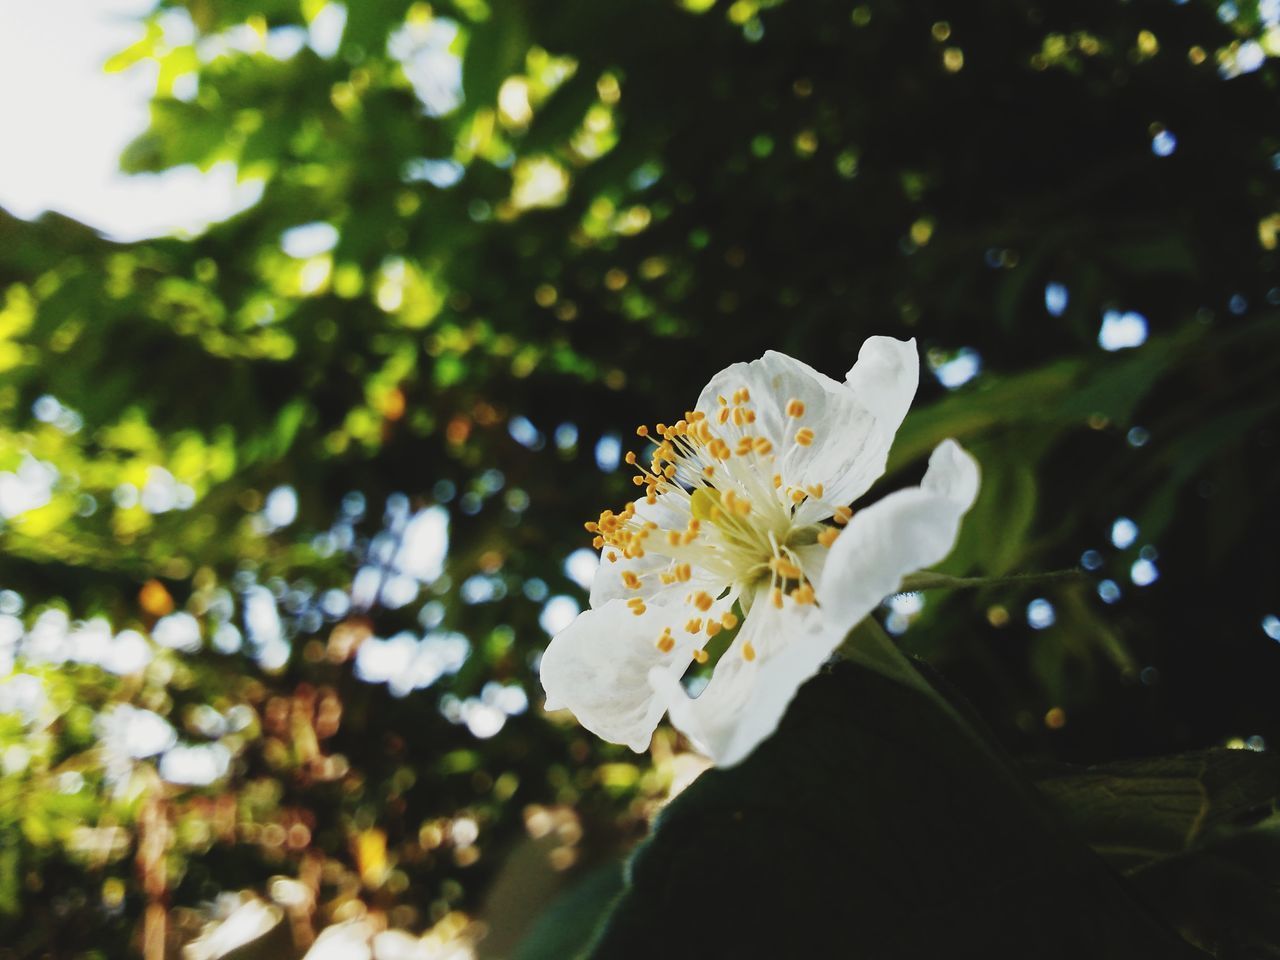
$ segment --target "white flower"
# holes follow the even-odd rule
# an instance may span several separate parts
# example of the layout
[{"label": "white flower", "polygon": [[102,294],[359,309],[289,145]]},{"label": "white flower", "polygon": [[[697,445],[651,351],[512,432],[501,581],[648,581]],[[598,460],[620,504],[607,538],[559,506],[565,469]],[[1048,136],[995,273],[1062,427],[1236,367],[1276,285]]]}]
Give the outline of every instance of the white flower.
[{"label": "white flower", "polygon": [[[883,474],[890,445],[917,389],[919,364],[915,343],[873,336],[842,384],[785,355],[771,351],[755,362],[734,364],[712,378],[694,409],[672,426],[657,425],[657,451],[634,480],[646,494],[617,514],[607,511],[588,526],[603,557],[591,590],[591,607],[554,638],[541,659],[547,709],[569,708],[585,727],[605,739],[643,752],[663,714],[721,766],[737,763],[773,732],[799,686],[814,674],[856,624],[899,587],[903,576],[942,560],[953,547],[960,521],[978,493],[978,464],[952,440],[935,448],[921,486],[900,490],[855,513],[848,507]],[[693,662],[704,664],[732,637],[699,697],[687,696],[680,680]]]}]

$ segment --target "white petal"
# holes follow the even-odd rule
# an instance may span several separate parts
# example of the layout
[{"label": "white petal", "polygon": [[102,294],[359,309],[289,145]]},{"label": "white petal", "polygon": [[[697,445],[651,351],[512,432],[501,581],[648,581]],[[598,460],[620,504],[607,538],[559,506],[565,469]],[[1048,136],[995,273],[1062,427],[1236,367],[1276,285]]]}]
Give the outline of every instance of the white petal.
[{"label": "white petal", "polygon": [[[629,599],[636,597],[646,600],[665,589],[658,574],[671,564],[671,559],[663,555],[660,543],[652,549],[647,549],[644,558],[625,559],[613,548],[606,545],[601,552],[601,563],[591,584],[590,605],[595,609],[614,599]],[[688,500],[668,494],[658,495],[656,504],[650,504],[643,498],[636,501],[636,516],[641,520],[656,522],[659,527],[654,536],[662,536],[660,530],[685,530],[690,518]],[[694,567],[695,580],[685,585],[686,590],[706,590],[714,595],[721,593],[724,585],[700,575],[700,571]],[[642,586],[635,590],[626,586],[622,575],[629,571],[642,579]],[[612,552],[618,559],[611,562],[607,556]]]},{"label": "white petal", "polygon": [[846,375],[847,385],[858,397],[863,406],[877,419],[877,424],[892,436],[901,424],[916,393],[919,376],[919,359],[915,340],[901,341],[889,337],[875,336],[867,339],[860,350],[858,360]]},{"label": "white petal", "polygon": [[[650,682],[665,695],[672,722],[720,766],[731,766],[746,758],[757,745],[773,733],[799,687],[820,668],[843,638],[843,633],[831,629],[815,606],[799,606],[788,600],[780,611],[764,598],[758,598],[733,645],[723,654],[706,689],[695,699],[689,698],[677,680],[668,673],[653,671]],[[751,642],[757,654],[750,662],[741,655],[745,642]]]},{"label": "white petal", "polygon": [[831,548],[818,588],[818,598],[831,629],[846,633],[877,606],[884,597],[896,591],[905,575],[940,562],[953,549],[961,519],[976,497],[980,472],[975,459],[952,440],[945,440],[933,452],[921,487],[903,489],[856,513]]},{"label": "white petal", "polygon": [[[647,678],[654,669],[678,680],[692,660],[695,639],[682,629],[691,609],[682,602],[689,585],[682,583],[650,601],[645,614],[636,617],[621,599],[581,613],[566,629],[556,635],[542,656],[540,672],[548,709],[569,708],[584,727],[606,740],[627,745],[639,753],[646,749],[666,704],[656,696]],[[670,627],[677,646],[667,654],[656,645],[665,627]]]},{"label": "white petal", "polygon": [[[809,499],[797,512],[796,523],[809,523],[830,516],[834,505],[849,503],[867,490],[883,473],[892,439],[913,398],[918,380],[918,358],[914,340],[904,342],[885,337],[872,337],[863,344],[858,360],[843,384],[784,354],[770,351],[756,361],[735,364],[718,373],[703,391],[696,407],[714,419],[721,395],[729,400],[738,388],[747,387],[757,419],[752,430],[770,439],[776,451],[778,468],[788,486],[824,485],[824,503]],[[802,426],[814,431],[815,440],[808,447],[796,444],[795,435]],[[801,400],[806,410],[800,418],[787,417],[786,409],[791,399]]]}]

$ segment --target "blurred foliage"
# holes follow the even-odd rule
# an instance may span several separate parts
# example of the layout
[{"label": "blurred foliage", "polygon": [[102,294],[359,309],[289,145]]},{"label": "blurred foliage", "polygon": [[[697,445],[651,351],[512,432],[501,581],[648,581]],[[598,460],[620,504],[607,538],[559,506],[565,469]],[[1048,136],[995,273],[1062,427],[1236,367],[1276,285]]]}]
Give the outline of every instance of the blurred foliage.
[{"label": "blurred foliage", "polygon": [[[197,236],[116,244],[63,217],[0,222],[0,654],[15,661],[0,697],[0,957],[162,955],[241,903],[238,890],[274,896],[300,952],[326,923],[367,921],[447,940],[489,932],[476,949],[500,957],[534,921],[485,906],[500,889],[554,889],[628,847],[695,762],[666,731],[642,759],[539,711],[535,661],[549,630],[585,601],[582,520],[629,495],[614,467],[631,424],[683,410],[716,369],[775,347],[841,376],[868,334],[915,336],[931,371],[897,442],[886,487],[911,479],[938,438],[957,436],[982,460],[984,489],[945,573],[983,576],[1086,565],[1090,577],[911,600],[886,609],[886,624],[966,691],[1001,742],[1018,754],[1076,762],[1280,740],[1274,693],[1280,652],[1259,623],[1277,612],[1277,239],[1280,234],[1280,12],[1268,3],[1138,2],[589,2],[164,0],[111,69],[158,64],[151,126],[121,158],[130,172],[230,161],[263,191],[253,207]],[[1133,537],[1110,535],[1119,516],[1137,524]]]}]

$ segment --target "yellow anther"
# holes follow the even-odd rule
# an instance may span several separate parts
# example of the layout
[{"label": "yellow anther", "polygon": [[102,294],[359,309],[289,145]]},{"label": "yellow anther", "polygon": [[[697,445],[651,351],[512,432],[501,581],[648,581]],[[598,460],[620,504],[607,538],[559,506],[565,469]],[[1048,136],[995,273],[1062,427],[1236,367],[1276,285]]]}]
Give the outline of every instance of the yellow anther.
[{"label": "yellow anther", "polygon": [[790,594],[791,598],[798,604],[811,604],[815,603],[815,592],[810,584],[804,583],[794,589]]},{"label": "yellow anther", "polygon": [[666,539],[669,545],[674,547],[680,545],[682,541],[682,534],[677,531],[668,531]]},{"label": "yellow anther", "polygon": [[725,613],[721,618],[721,624],[724,629],[731,630],[735,628],[739,621],[737,616],[730,611]]},{"label": "yellow anther", "polygon": [[636,428],[636,435],[643,438],[649,436],[649,429],[646,425],[642,425]]},{"label": "yellow anther", "polygon": [[806,447],[812,444],[815,436],[814,431],[806,426],[798,430],[795,435],[795,442],[800,445]]},{"label": "yellow anther", "polygon": [[708,618],[705,629],[706,632],[709,637],[715,637],[723,628],[722,623],[713,619]]},{"label": "yellow anther", "polygon": [[657,641],[657,646],[663,653],[668,653],[675,647],[675,641],[667,628]]},{"label": "yellow anther", "polygon": [[700,528],[702,522],[696,517],[691,517],[687,525],[688,531],[696,533]]},{"label": "yellow anther", "polygon": [[704,612],[708,611],[714,603],[713,599],[709,594],[704,591],[700,591],[694,596],[693,601],[694,605],[700,610]]},{"label": "yellow anther", "polygon": [[736,426],[742,426],[746,421],[746,414],[741,407],[734,407],[732,413],[732,417],[733,421]]},{"label": "yellow anther", "polygon": [[714,438],[708,446],[708,453],[715,459],[723,461],[728,459],[733,454],[727,443],[722,438]]},{"label": "yellow anther", "polygon": [[781,474],[775,474],[773,477],[773,485],[775,489],[781,488],[783,480]]},{"label": "yellow anther", "polygon": [[629,465],[635,465],[637,461],[637,457],[635,453],[629,450],[624,457],[625,462]]},{"label": "yellow anther", "polygon": [[714,466],[709,465],[704,467],[702,472],[705,477],[710,478],[714,476],[715,469]]},{"label": "yellow anther", "polygon": [[690,411],[688,414],[688,420],[696,422],[705,420],[706,414],[701,411]]},{"label": "yellow anther", "polygon": [[657,433],[665,438],[667,434],[668,430],[667,426],[663,423],[659,422],[655,427]]},{"label": "yellow anther", "polygon": [[757,454],[764,456],[769,454],[772,450],[772,444],[766,437],[757,437],[754,443],[754,447]]},{"label": "yellow anther", "polygon": [[804,415],[806,407],[803,401],[794,398],[789,400],[786,408],[786,412],[789,417],[798,419]]},{"label": "yellow anther", "polygon": [[744,386],[738,391],[740,398],[737,402],[741,403],[746,403],[750,401],[750,393],[748,388]]},{"label": "yellow anther", "polygon": [[717,398],[718,405],[724,406],[728,403],[723,395],[718,395]]},{"label": "yellow anther", "polygon": [[821,531],[817,537],[817,542],[823,546],[829,548],[839,535],[841,531],[837,528],[833,527],[828,527]]},{"label": "yellow anther", "polygon": [[816,483],[806,487],[806,491],[812,496],[816,498],[821,498],[824,493],[824,485],[821,483]]},{"label": "yellow anther", "polygon": [[664,476],[668,479],[674,478],[677,471],[676,465],[672,464],[666,467],[664,471]]},{"label": "yellow anther", "polygon": [[621,574],[621,578],[626,587],[633,590],[641,588],[642,583],[641,578],[632,571],[626,570]]},{"label": "yellow anther", "polygon": [[744,415],[747,425],[756,422],[756,415],[754,411],[749,409],[744,409]]},{"label": "yellow anther", "polygon": [[597,536],[592,539],[592,544],[595,549],[602,549],[605,543],[604,536]]},{"label": "yellow anther", "polygon": [[771,601],[775,607],[781,609],[783,605],[783,594],[780,588],[775,587],[771,592]]},{"label": "yellow anther", "polygon": [[770,567],[782,577],[788,579],[799,579],[802,575],[802,571],[800,567],[783,557],[777,556],[772,558],[769,562]]},{"label": "yellow anther", "polygon": [[843,525],[848,523],[853,513],[852,509],[847,506],[837,506],[833,512],[833,520],[838,524]]},{"label": "yellow anther", "polygon": [[584,523],[584,528],[586,531],[595,533],[599,531],[599,526],[597,522],[593,521],[588,521]]},{"label": "yellow anther", "polygon": [[666,573],[660,573],[660,582],[664,585],[669,585],[677,581],[674,574]]},{"label": "yellow anther", "polygon": [[694,660],[699,664],[704,664],[708,661],[709,657],[705,650],[700,648],[694,650],[692,655]]},{"label": "yellow anther", "polygon": [[792,489],[790,495],[791,500],[797,505],[804,501],[806,496],[805,492],[799,489]]},{"label": "yellow anther", "polygon": [[644,603],[640,602],[630,607],[632,613],[636,616],[641,616],[645,614],[647,609]]},{"label": "yellow anther", "polygon": [[677,565],[673,571],[678,581],[683,582],[688,582],[691,578],[692,572],[690,564],[686,562]]},{"label": "yellow anther", "polygon": [[752,644],[748,641],[743,644],[742,651],[743,658],[748,662],[754,661],[756,657],[756,652]]},{"label": "yellow anther", "polygon": [[725,424],[729,418],[731,414],[730,408],[726,407],[720,407],[717,413],[717,420],[719,424]]},{"label": "yellow anther", "polygon": [[645,485],[645,477],[642,475],[636,475],[631,478],[633,485],[637,486],[641,486]]},{"label": "yellow anther", "polygon": [[735,452],[739,456],[744,456],[750,453],[753,448],[753,440],[749,437],[743,437],[739,439]]},{"label": "yellow anther", "polygon": [[694,634],[698,633],[702,630],[703,618],[693,618],[686,622],[685,629],[687,633]]},{"label": "yellow anther", "polygon": [[682,435],[688,431],[688,423],[686,419],[681,419],[675,424],[673,429],[676,431],[678,435]]}]

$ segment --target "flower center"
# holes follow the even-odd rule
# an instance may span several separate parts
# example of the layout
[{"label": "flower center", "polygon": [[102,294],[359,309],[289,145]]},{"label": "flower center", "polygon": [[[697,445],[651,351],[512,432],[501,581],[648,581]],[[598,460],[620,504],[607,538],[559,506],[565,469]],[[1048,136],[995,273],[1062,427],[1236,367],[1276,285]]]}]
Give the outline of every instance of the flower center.
[{"label": "flower center", "polygon": [[[796,522],[797,509],[808,501],[817,501],[839,526],[852,516],[849,507],[825,503],[823,484],[788,483],[788,473],[795,475],[794,454],[815,443],[816,431],[802,424],[806,404],[794,398],[785,406],[786,437],[769,437],[760,431],[747,387],[736,390],[730,399],[719,397],[716,412],[690,411],[673,425],[640,426],[636,434],[655,443],[646,468],[634,452],[626,454],[626,463],[637,470],[632,482],[645,490],[643,499],[615,513],[609,509],[585,526],[609,563],[650,557],[657,560],[622,572],[625,586],[638,592],[655,576],[663,586],[697,579],[723,585],[715,597],[703,590],[691,592],[685,600],[703,614],[722,596],[751,596],[766,583],[772,604],[782,608],[785,596],[802,605],[817,602],[803,550],[817,543],[828,548],[840,531],[838,526]],[[686,626],[693,633],[704,630],[712,637],[729,623],[693,617]],[[642,615],[647,607],[638,595],[627,602],[635,614]],[[675,642],[665,630],[658,647],[669,651]]]}]

